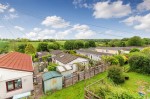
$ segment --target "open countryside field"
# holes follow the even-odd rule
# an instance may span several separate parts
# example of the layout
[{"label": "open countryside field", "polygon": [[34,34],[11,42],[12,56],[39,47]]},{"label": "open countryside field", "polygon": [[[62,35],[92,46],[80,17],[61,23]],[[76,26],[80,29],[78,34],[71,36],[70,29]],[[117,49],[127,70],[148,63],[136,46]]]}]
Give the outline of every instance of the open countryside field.
[{"label": "open countryside field", "polygon": [[[67,88],[63,88],[63,89],[56,92],[50,95],[46,96],[46,95],[41,98],[42,99],[84,99],[84,86],[87,85],[88,85],[95,82],[96,81],[101,79],[107,76],[107,72],[106,72],[99,74],[90,79],[83,81],[79,82],[76,84]],[[125,84],[120,85],[121,87],[127,89],[130,93],[131,91],[133,92],[137,94],[138,94],[138,88],[142,85],[139,85],[140,80],[141,81],[146,82],[150,85],[150,76],[145,75],[137,73],[131,72],[127,73],[125,73],[129,76],[129,80],[124,83]],[[150,97],[150,93],[149,92],[148,97]]]},{"label": "open countryside field", "polygon": [[[41,40],[40,42],[9,42],[10,50],[12,50],[15,44],[15,46],[16,46],[20,44],[24,44],[27,43],[28,45],[28,43],[32,44],[36,49],[39,43],[41,43]],[[65,41],[55,41],[58,42],[62,47],[64,45]],[[44,42],[50,44],[54,42]],[[0,44],[0,46],[1,46],[1,45]]]}]

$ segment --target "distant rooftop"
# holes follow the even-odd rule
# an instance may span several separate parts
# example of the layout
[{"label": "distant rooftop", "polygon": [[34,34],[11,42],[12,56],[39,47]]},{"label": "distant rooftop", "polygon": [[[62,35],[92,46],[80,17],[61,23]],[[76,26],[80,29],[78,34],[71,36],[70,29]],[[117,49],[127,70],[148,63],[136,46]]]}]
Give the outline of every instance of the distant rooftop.
[{"label": "distant rooftop", "polygon": [[26,71],[33,72],[32,61],[31,55],[30,57],[29,55],[17,52],[10,52],[10,53],[2,55],[0,55],[0,68],[11,69],[15,70]]},{"label": "distant rooftop", "polygon": [[77,50],[77,52],[87,53],[97,55],[113,55],[109,53],[100,52],[89,50]]},{"label": "distant rooftop", "polygon": [[52,55],[56,55],[62,53],[62,51],[60,50],[53,50],[50,52]]},{"label": "distant rooftop", "polygon": [[54,57],[55,60],[57,60],[62,63],[65,64],[69,63],[74,60],[78,58],[79,57],[66,53],[61,53]]}]

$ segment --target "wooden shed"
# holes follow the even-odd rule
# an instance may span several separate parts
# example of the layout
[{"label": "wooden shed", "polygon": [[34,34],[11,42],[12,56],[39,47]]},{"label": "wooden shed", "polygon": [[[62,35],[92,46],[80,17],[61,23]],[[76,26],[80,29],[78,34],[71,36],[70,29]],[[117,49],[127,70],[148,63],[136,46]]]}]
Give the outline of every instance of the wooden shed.
[{"label": "wooden shed", "polygon": [[45,94],[47,91],[58,90],[62,89],[62,75],[59,73],[55,71],[49,71],[51,72],[47,72],[42,75],[43,83],[43,90]]}]

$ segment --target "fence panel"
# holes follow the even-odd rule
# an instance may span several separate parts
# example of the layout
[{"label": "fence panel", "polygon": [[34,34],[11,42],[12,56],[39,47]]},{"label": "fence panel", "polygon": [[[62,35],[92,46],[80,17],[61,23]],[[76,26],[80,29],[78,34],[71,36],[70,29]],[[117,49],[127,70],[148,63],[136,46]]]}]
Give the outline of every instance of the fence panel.
[{"label": "fence panel", "polygon": [[81,72],[77,75],[79,75],[78,78],[79,76],[79,81],[84,80],[84,71]]}]

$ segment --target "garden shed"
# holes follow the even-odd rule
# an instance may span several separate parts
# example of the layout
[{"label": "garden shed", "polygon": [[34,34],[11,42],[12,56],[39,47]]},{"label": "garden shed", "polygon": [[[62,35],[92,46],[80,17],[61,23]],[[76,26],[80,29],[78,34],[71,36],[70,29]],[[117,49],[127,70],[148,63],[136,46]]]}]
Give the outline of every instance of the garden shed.
[{"label": "garden shed", "polygon": [[43,82],[42,80],[43,86],[43,90],[45,94],[47,91],[59,90],[62,89],[62,75],[59,73],[55,71],[49,71],[51,72],[47,72],[42,75]]}]

